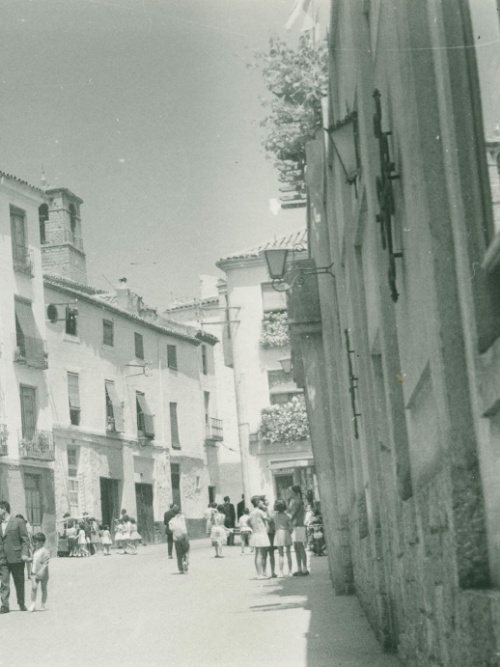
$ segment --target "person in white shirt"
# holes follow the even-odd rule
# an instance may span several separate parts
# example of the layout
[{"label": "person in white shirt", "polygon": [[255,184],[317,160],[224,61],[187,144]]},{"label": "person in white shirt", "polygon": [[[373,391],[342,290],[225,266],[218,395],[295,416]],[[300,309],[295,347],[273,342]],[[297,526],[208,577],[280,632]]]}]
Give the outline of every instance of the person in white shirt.
[{"label": "person in white shirt", "polygon": [[46,539],[44,533],[38,532],[33,537],[34,550],[32,560],[31,582],[32,580],[31,601],[28,611],[33,612],[36,607],[36,602],[38,589],[41,588],[42,594],[40,610],[45,610],[45,606],[47,599],[48,591],[47,591],[49,575],[49,569],[50,551],[44,546]]},{"label": "person in white shirt", "polygon": [[175,509],[176,513],[173,518],[169,521],[169,528],[172,532],[177,559],[177,564],[180,575],[188,572],[188,557],[190,546],[185,518],[180,512],[180,510],[176,505]]}]

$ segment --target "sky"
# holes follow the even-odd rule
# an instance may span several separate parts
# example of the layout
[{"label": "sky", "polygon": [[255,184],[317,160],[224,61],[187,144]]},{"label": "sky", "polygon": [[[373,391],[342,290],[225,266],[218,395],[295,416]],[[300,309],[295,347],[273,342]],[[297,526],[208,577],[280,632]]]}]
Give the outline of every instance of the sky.
[{"label": "sky", "polygon": [[89,283],[107,289],[126,276],[130,286],[153,305],[166,306],[173,299],[195,298],[199,293],[199,274],[221,274],[214,264],[220,257],[305,226],[305,210],[270,212],[269,201],[278,195],[277,174],[261,146],[263,132],[260,123],[265,114],[260,100],[267,95],[260,71],[247,65],[255,64],[255,53],[266,50],[271,34],[297,42],[300,26],[285,34],[284,26],[294,4],[293,0],[2,0],[0,7],[0,169],[40,186],[42,166],[50,187],[67,187],[83,200],[81,215]]}]

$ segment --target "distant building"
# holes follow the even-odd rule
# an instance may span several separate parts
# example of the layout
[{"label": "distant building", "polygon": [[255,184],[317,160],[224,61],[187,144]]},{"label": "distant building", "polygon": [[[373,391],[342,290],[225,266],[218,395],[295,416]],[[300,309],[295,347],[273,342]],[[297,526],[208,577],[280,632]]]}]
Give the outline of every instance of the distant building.
[{"label": "distant building", "polygon": [[[227,286],[228,324],[224,342],[229,348],[228,361],[234,368],[244,488],[246,498],[261,492],[272,498],[281,497],[291,484],[300,484],[310,499],[317,498],[313,457],[307,430],[307,420],[301,390],[283,367],[280,360],[290,361],[290,353],[285,294],[275,291],[270,282],[263,250],[274,247],[287,247],[292,251],[304,251],[307,233],[303,230],[221,259],[216,265],[226,273]],[[288,432],[278,424],[292,420]],[[297,438],[288,434],[298,433]]]},{"label": "distant building", "polygon": [[[206,397],[208,408],[206,412],[207,432],[206,444],[210,478],[209,499],[222,502],[224,496],[228,495],[232,502],[239,502],[243,488],[234,379],[233,369],[225,364],[222,341],[213,347],[214,353],[215,392]],[[223,297],[220,301],[219,291],[224,292],[224,286],[218,278],[211,276],[200,276],[200,299],[172,304],[165,312],[168,317],[203,330],[222,338],[225,332],[227,311]],[[212,415],[219,414],[220,426]],[[214,431],[214,425],[219,427]]]},{"label": "distant building", "polygon": [[47,378],[47,369],[50,362],[47,352],[42,267],[39,232],[39,207],[43,205],[43,191],[13,176],[0,171],[0,351],[0,499],[9,500],[13,514],[20,513],[31,522],[35,530],[44,530],[52,547],[55,543],[54,458],[50,396]]}]

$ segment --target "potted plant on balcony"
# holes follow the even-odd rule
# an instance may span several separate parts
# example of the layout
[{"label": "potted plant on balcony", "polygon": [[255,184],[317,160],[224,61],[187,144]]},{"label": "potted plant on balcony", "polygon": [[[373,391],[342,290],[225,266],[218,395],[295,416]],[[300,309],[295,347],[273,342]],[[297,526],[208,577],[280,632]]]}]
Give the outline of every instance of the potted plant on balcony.
[{"label": "potted plant on balcony", "polygon": [[294,397],[287,403],[279,405],[275,405],[265,408],[261,411],[261,424],[260,433],[264,443],[282,443],[287,445],[309,438],[309,426],[305,403],[303,396],[299,395]]},{"label": "potted plant on balcony", "polygon": [[285,347],[290,344],[287,313],[285,309],[265,312],[262,322],[262,329],[260,341],[263,348],[268,348]]}]

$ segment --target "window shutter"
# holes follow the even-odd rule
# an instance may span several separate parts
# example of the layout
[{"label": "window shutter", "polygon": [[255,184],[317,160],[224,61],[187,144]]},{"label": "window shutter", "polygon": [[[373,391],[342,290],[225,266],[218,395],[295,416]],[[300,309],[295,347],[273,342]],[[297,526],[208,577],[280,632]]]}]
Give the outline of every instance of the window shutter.
[{"label": "window shutter", "polygon": [[124,423],[123,408],[116,391],[114,382],[110,381],[105,381],[105,388],[113,407],[113,413],[115,430],[118,432],[124,432]]},{"label": "window shutter", "polygon": [[144,432],[146,436],[150,438],[154,438],[155,433],[154,426],[154,416],[149,408],[144,395],[137,393],[136,397],[143,414],[144,422]]},{"label": "window shutter", "polygon": [[[33,315],[31,303],[15,299],[16,329],[18,324],[22,333],[23,341],[22,352],[26,359],[27,365],[37,368],[43,368],[45,361],[43,342],[40,335]],[[17,336],[19,345],[19,336]]]},{"label": "window shutter", "polygon": [[179,446],[180,442],[179,437],[178,421],[177,414],[177,403],[169,403],[170,411],[171,436],[172,446]]},{"label": "window shutter", "polygon": [[29,440],[33,439],[35,434],[37,418],[35,388],[26,386],[21,386],[21,406],[22,428],[22,433],[23,437]]},{"label": "window shutter", "polygon": [[67,376],[68,380],[68,390],[69,402],[70,408],[76,410],[80,410],[79,378],[79,374],[68,372]]}]

